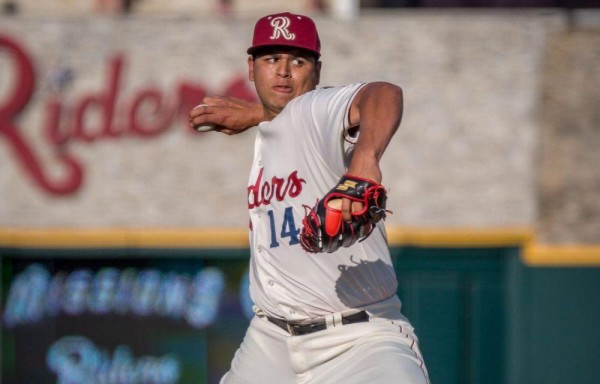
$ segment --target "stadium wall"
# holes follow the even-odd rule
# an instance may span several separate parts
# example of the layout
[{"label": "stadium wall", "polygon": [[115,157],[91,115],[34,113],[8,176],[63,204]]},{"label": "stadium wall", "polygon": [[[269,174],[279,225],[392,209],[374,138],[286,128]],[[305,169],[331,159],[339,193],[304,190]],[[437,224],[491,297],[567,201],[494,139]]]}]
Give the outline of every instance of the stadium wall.
[{"label": "stadium wall", "polygon": [[[223,93],[253,100],[252,84],[246,81],[245,54],[254,18],[239,16],[143,17],[79,16],[48,17],[32,16],[0,17],[0,254],[2,258],[3,317],[2,346],[3,382],[18,382],[24,373],[30,383],[57,377],[62,366],[49,362],[71,348],[84,348],[106,367],[152,363],[147,372],[180,382],[213,382],[224,369],[244,330],[243,278],[247,257],[245,190],[254,136],[251,131],[235,137],[192,133],[185,124],[187,111],[206,94]],[[390,189],[389,207],[395,212],[387,221],[405,310],[416,323],[435,383],[536,383],[593,382],[599,376],[597,319],[599,306],[600,226],[597,203],[600,193],[595,159],[598,140],[599,36],[594,12],[568,13],[559,10],[495,11],[391,11],[366,13],[352,23],[316,16],[324,41],[322,86],[379,79],[402,85],[406,99],[405,120],[383,159],[384,182]],[[129,307],[103,307],[91,286],[117,277],[140,285]],[[164,307],[164,296],[152,293],[157,280],[176,298],[181,285],[193,288],[205,307]],[[83,295],[43,296],[39,288],[55,286]],[[570,354],[552,344],[558,333],[569,338]],[[27,359],[30,342],[38,342],[38,360]],[[13,288],[16,306],[6,315]],[[145,343],[143,329],[158,336]],[[127,335],[115,331],[114,325],[132,331]],[[151,310],[143,297],[156,300]],[[40,299],[48,299],[50,304],[40,308]],[[199,308],[209,315],[196,316]]]}]

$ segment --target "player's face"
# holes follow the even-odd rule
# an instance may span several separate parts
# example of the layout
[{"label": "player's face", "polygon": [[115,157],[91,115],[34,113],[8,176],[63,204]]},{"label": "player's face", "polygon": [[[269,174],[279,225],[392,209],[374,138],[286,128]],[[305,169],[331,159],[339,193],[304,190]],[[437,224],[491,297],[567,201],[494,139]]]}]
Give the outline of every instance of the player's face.
[{"label": "player's face", "polygon": [[285,50],[281,49],[262,53],[248,59],[250,81],[254,81],[256,90],[265,110],[266,118],[270,120],[280,113],[290,100],[296,97],[315,89],[319,82],[321,63],[309,54],[301,50]]}]

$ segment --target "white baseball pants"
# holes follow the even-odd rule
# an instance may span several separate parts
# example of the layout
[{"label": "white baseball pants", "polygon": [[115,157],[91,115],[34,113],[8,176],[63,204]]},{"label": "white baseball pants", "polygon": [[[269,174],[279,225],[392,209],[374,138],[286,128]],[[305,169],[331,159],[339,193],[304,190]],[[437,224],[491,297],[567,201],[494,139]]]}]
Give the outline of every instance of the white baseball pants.
[{"label": "white baseball pants", "polygon": [[[340,325],[306,335],[298,336],[291,336],[284,330],[268,321],[262,312],[258,308],[242,343],[235,355],[230,369],[221,380],[221,384],[337,384],[385,384],[389,383],[408,384],[429,384],[428,374],[412,326],[400,313],[400,302],[396,296],[391,299],[363,308],[371,316],[368,322]],[[328,324],[334,318],[340,319],[339,314],[328,316]]]}]

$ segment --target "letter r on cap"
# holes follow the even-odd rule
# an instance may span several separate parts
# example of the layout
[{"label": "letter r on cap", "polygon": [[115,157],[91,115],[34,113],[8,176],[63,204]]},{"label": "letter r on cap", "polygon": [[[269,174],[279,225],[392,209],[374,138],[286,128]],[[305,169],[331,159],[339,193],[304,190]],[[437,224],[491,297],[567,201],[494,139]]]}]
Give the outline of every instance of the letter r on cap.
[{"label": "letter r on cap", "polygon": [[289,32],[288,28],[290,24],[290,18],[283,16],[279,16],[272,19],[270,24],[273,28],[273,32],[269,39],[275,40],[281,37],[287,40],[295,40],[295,34]]}]

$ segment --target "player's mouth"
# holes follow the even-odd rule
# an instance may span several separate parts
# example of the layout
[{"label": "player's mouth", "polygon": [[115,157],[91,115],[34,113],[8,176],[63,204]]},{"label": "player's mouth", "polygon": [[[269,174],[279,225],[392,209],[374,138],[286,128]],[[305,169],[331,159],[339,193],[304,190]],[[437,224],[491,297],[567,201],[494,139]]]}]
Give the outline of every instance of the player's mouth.
[{"label": "player's mouth", "polygon": [[291,86],[283,85],[277,85],[272,88],[275,90],[275,91],[283,93],[290,93],[294,90],[293,89]]}]

